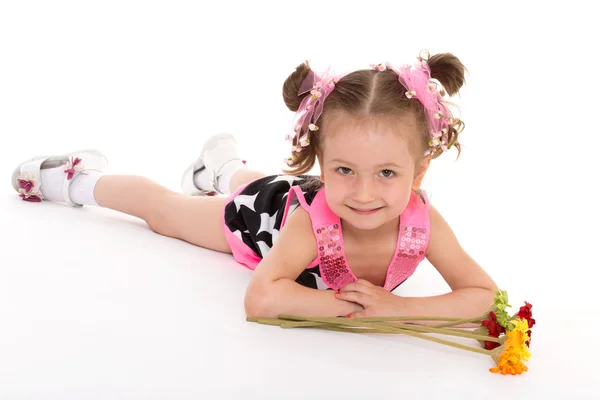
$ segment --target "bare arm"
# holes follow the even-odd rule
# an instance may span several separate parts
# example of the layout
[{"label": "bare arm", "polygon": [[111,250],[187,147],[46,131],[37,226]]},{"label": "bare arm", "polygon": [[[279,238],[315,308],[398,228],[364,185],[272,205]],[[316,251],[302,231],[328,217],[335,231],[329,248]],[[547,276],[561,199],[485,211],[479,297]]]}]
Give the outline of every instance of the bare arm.
[{"label": "bare arm", "polygon": [[328,316],[332,317],[343,316],[363,309],[363,307],[355,303],[337,299],[332,290],[319,290],[305,287],[295,282],[296,279],[317,256],[316,243],[309,214],[299,206],[288,218],[275,244],[259,264],[253,274],[246,292],[245,301],[245,309],[248,317],[255,317],[276,318],[282,314],[289,314],[305,316]]},{"label": "bare arm", "polygon": [[282,278],[270,284],[267,288],[268,292],[262,302],[255,304],[256,308],[252,305],[251,300],[246,303],[246,313],[248,317],[255,317],[276,318],[280,315],[287,314],[302,316],[341,317],[363,309],[362,306],[335,298],[335,292],[331,290],[319,290],[305,287],[297,283],[290,279]]},{"label": "bare arm", "polygon": [[407,316],[421,316],[426,315],[465,318],[481,315],[490,307],[494,298],[494,291],[498,289],[495,283],[487,273],[465,252],[447,223],[437,210],[432,205],[430,210],[431,230],[430,241],[426,255],[428,259],[441,275],[450,287],[452,291],[446,294],[428,297],[404,297],[399,300]]}]

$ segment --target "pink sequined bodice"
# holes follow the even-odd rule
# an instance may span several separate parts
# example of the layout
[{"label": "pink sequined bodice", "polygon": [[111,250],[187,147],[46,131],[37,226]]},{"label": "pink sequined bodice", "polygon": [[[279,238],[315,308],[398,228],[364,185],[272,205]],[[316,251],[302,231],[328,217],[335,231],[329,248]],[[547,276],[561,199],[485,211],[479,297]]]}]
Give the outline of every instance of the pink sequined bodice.
[{"label": "pink sequined bodice", "polygon": [[[318,255],[310,266],[319,265],[322,280],[331,288],[337,290],[346,285],[357,280],[346,260],[340,217],[332,212],[326,201],[324,188],[318,192],[310,206],[306,204],[302,191],[297,187],[293,187],[290,192],[294,191],[302,206],[309,212],[317,244]],[[384,289],[391,291],[414,273],[417,266],[424,259],[429,239],[429,205],[426,194],[422,191],[425,204],[418,195],[412,193],[410,200],[405,210],[400,217],[399,233],[394,257],[388,267]]]}]

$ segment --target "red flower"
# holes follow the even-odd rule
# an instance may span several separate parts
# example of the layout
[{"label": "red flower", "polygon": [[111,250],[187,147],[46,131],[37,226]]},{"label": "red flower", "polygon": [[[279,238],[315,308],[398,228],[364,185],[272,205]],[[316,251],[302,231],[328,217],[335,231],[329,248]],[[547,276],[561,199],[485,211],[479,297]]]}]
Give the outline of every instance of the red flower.
[{"label": "red flower", "polygon": [[532,305],[526,301],[524,306],[520,307],[519,312],[516,314],[521,318],[527,320],[528,324],[529,330],[527,333],[528,337],[529,335],[530,340],[526,341],[526,345],[530,348],[531,336],[531,329],[535,324],[536,322],[534,318],[532,318]]},{"label": "red flower", "polygon": [[[501,334],[505,332],[505,330],[497,321],[496,314],[493,312],[488,313],[489,319],[484,319],[482,322],[482,326],[486,327],[488,331],[488,336],[498,338]],[[495,342],[485,341],[484,343],[486,350],[491,350],[501,345]]]},{"label": "red flower", "polygon": [[535,323],[535,319],[532,318],[532,306],[529,302],[525,302],[525,306],[522,306],[517,314],[520,318],[528,320],[529,328],[533,327]]}]

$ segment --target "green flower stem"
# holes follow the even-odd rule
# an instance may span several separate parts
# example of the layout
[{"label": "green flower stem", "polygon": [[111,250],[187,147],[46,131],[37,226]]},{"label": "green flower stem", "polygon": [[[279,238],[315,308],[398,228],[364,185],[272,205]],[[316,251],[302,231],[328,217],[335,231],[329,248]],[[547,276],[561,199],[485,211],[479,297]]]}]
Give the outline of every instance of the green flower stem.
[{"label": "green flower stem", "polygon": [[490,356],[490,351],[479,348],[464,345],[450,341],[433,337],[428,336],[422,333],[414,332],[416,331],[411,331],[404,329],[397,329],[400,333],[415,337],[434,342],[465,350],[487,355]]},{"label": "green flower stem", "polygon": [[[351,318],[355,321],[376,322],[399,321],[414,321],[418,320],[441,321],[454,321],[459,322],[463,319],[455,318],[440,317],[430,316],[419,316],[415,317],[399,316],[393,316],[391,317],[371,317]],[[304,320],[310,320],[311,317],[301,317],[293,315],[282,314],[278,317],[281,319]],[[336,323],[340,320],[344,320],[344,318],[338,317],[314,317],[315,318],[323,319],[327,319],[332,322]]]},{"label": "green flower stem", "polygon": [[309,321],[305,322],[298,321],[300,322],[283,321],[281,324],[281,328],[285,329],[302,328],[312,328],[323,329],[327,327],[334,327],[339,328],[340,331],[346,331],[358,333],[381,333],[394,334],[398,332],[388,330],[383,330],[371,327],[366,328],[362,327],[353,327],[342,325],[337,325],[328,323],[312,322]]},{"label": "green flower stem", "polygon": [[[467,332],[456,329],[434,328],[436,327],[403,324],[400,328],[415,331],[429,333],[433,333],[454,336],[468,338],[472,339],[477,340],[489,341],[498,343],[502,343],[505,341],[503,339],[491,337],[483,335],[479,335],[472,332]],[[394,325],[389,323],[379,323],[381,324],[390,325]]]},{"label": "green flower stem", "polygon": [[292,322],[287,320],[264,318],[247,318],[247,321],[254,322],[265,325],[279,326],[282,328],[314,328],[357,333],[397,333],[396,331],[392,332],[388,330],[384,331],[381,331],[377,329],[368,329],[345,326],[340,326],[333,324],[305,321],[307,322]]},{"label": "green flower stem", "polygon": [[252,318],[248,317],[246,320],[249,322],[254,322],[265,325],[272,325],[277,326],[281,325],[281,320],[277,319],[269,318]]},{"label": "green flower stem", "polygon": [[483,321],[484,317],[480,316],[476,317],[473,317],[455,320],[455,321],[444,323],[432,325],[432,327],[439,328],[451,327],[468,323],[479,323]]},{"label": "green flower stem", "polygon": [[[282,314],[278,318],[296,321],[306,321],[337,324],[350,325],[358,325],[363,322],[377,322],[400,321],[427,320],[425,319],[436,320],[441,320],[448,321],[448,318],[442,317],[380,317],[358,318],[345,319],[338,317],[308,317]],[[481,321],[483,317],[479,316],[480,317],[474,317],[463,319],[454,318],[452,322],[448,322],[443,324],[437,324],[429,328],[440,328],[463,324],[465,323]],[[410,325],[414,327],[418,325]]]},{"label": "green flower stem", "polygon": [[[318,329],[329,330],[343,332],[355,333],[382,334],[398,334],[395,332],[381,331],[377,329],[369,329],[355,328],[343,326],[337,326],[325,324],[321,325],[313,326]],[[296,328],[304,328],[308,326],[300,326]],[[282,324],[282,328],[286,328],[283,326]]]},{"label": "green flower stem", "polygon": [[[391,327],[399,327],[403,329],[414,331],[447,335],[454,336],[463,337],[476,340],[495,342],[500,344],[505,341],[502,339],[483,335],[479,335],[472,332],[468,332],[458,329],[454,329],[434,328],[425,326],[421,326],[404,324],[400,326],[392,323],[388,323],[382,322],[383,325]],[[309,321],[286,322],[282,320],[281,327],[284,328],[290,328],[311,327],[320,328],[327,325],[331,325],[332,324]],[[360,326],[371,327],[371,329],[360,329],[361,332],[372,333],[378,329],[372,328],[374,324],[354,324]],[[384,332],[376,332],[380,334]]]},{"label": "green flower stem", "polygon": [[[392,327],[375,323],[371,325],[363,325],[366,323],[358,323],[357,319],[351,319],[333,318],[336,321],[332,321],[332,318],[323,317],[324,318],[288,316],[288,315],[284,316],[292,320],[308,320],[313,322],[334,323],[347,327],[351,325],[361,325],[377,329],[377,333],[400,333],[438,343],[465,350],[487,355],[490,356],[490,351],[460,344],[450,341],[442,339],[431,337],[421,333],[404,329],[399,325],[394,326]],[[369,333],[375,333],[371,330],[372,331],[365,331]]]}]

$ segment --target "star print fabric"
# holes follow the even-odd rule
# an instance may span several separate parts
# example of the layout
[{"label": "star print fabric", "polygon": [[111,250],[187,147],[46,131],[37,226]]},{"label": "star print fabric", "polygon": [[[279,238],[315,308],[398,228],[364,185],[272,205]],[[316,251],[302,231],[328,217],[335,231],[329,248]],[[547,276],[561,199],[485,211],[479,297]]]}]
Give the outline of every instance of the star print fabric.
[{"label": "star print fabric", "polygon": [[[226,204],[224,212],[224,220],[225,228],[242,241],[256,256],[257,260],[265,256],[271,248],[278,237],[286,207],[288,192],[292,186],[301,186],[307,204],[311,204],[317,192],[317,186],[318,177],[307,175],[296,176],[284,175],[271,175],[251,182],[238,193]],[[307,287],[318,288],[317,280],[320,273],[317,267],[305,270],[295,281]],[[299,205],[298,199],[293,199],[290,205],[289,213]]]}]

